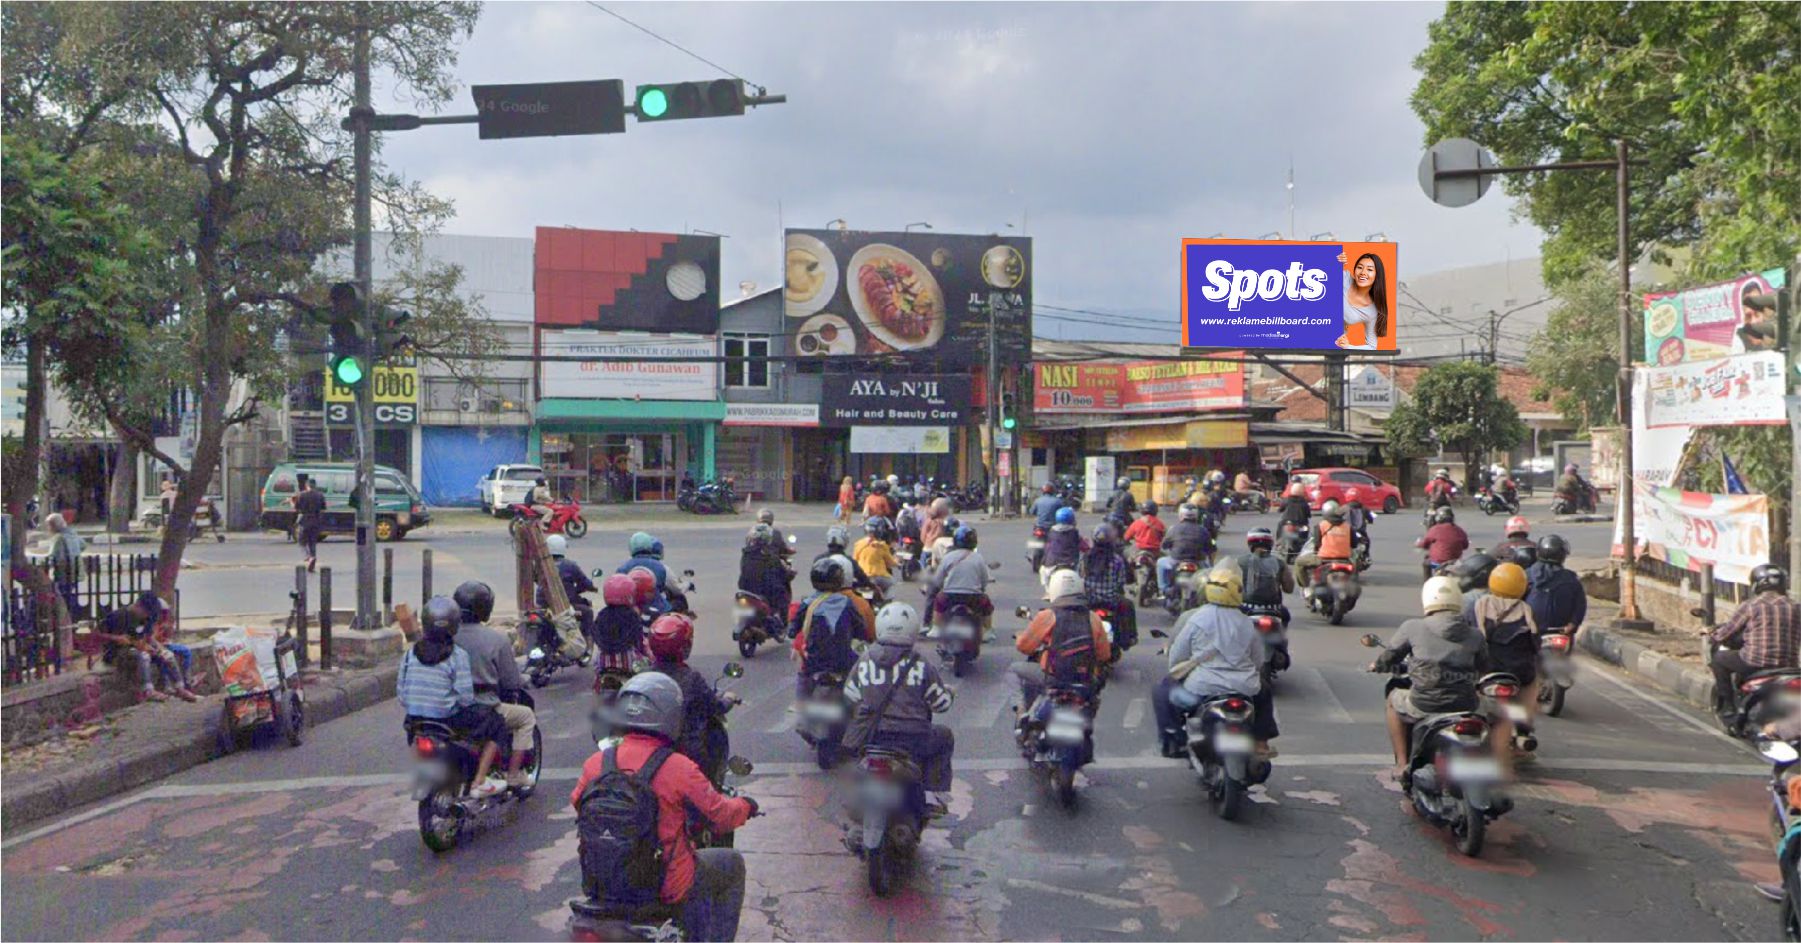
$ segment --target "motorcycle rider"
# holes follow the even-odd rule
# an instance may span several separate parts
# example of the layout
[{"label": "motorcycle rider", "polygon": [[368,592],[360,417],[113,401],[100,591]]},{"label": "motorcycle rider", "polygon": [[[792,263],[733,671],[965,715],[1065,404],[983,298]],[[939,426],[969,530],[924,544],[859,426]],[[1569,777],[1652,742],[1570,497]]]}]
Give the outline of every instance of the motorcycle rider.
[{"label": "motorcycle rider", "polygon": [[1452,503],[1456,490],[1448,469],[1440,468],[1435,474],[1434,478],[1425,486],[1428,514],[1440,507],[1449,507]]},{"label": "motorcycle rider", "polygon": [[658,593],[663,594],[667,590],[668,576],[667,569],[662,560],[662,549],[659,541],[649,533],[641,531],[634,533],[629,540],[630,558],[616,568],[615,572],[629,574],[632,569],[641,567],[650,571],[655,579],[655,586]]},{"label": "motorcycle rider", "polygon": [[1569,463],[1564,468],[1554,490],[1556,497],[1563,499],[1577,512],[1591,512],[1595,510],[1594,489],[1579,473],[1579,467],[1574,463]]},{"label": "motorcycle rider", "polygon": [[[1104,677],[1104,667],[1116,660],[1116,654],[1108,639],[1103,621],[1089,607],[1083,596],[1082,578],[1072,570],[1061,570],[1050,575],[1046,595],[1049,607],[1039,610],[1016,641],[1016,649],[1029,660],[1014,663],[1010,669],[1018,680],[1022,698],[1020,711],[1022,716],[1032,709],[1047,683],[1054,681],[1091,684],[1097,696]],[[1041,717],[1025,716],[1025,726],[1030,727],[1042,722]]]},{"label": "motorcycle rider", "polygon": [[1059,568],[1075,568],[1079,566],[1082,555],[1090,548],[1082,538],[1076,525],[1076,513],[1072,508],[1063,507],[1056,512],[1054,526],[1047,532],[1040,570],[1041,579],[1047,580],[1052,571]]},{"label": "motorcycle rider", "polygon": [[653,660],[649,670],[667,675],[676,682],[682,693],[683,719],[675,744],[677,751],[693,760],[714,784],[721,783],[729,751],[729,740],[722,726],[715,726],[713,722],[722,717],[740,700],[736,692],[717,693],[710,682],[686,663],[692,649],[693,623],[684,615],[672,613],[659,618],[650,628],[648,647]]},{"label": "motorcycle rider", "polygon": [[[1279,735],[1274,713],[1273,694],[1262,685],[1260,671],[1264,656],[1263,642],[1249,617],[1242,612],[1242,575],[1239,565],[1226,560],[1208,572],[1203,586],[1204,604],[1183,614],[1168,652],[1170,671],[1156,685],[1152,699],[1164,756],[1178,758],[1185,756],[1182,717],[1211,696],[1235,694],[1253,701],[1253,733],[1259,757],[1268,758],[1275,755],[1268,742]],[[1186,673],[1175,677],[1186,666]]]},{"label": "motorcycle rider", "polygon": [[1255,527],[1247,535],[1248,554],[1239,558],[1238,564],[1242,572],[1240,582],[1244,605],[1249,608],[1278,610],[1284,627],[1290,622],[1290,613],[1282,597],[1297,590],[1293,575],[1279,558],[1272,555],[1274,536],[1266,527]]},{"label": "motorcycle rider", "polygon": [[829,556],[838,556],[850,563],[850,585],[852,589],[869,588],[873,585],[852,556],[848,548],[849,542],[849,533],[847,527],[835,525],[828,529],[826,550],[814,558],[814,563]]},{"label": "motorcycle rider", "polygon": [[1137,500],[1130,490],[1131,480],[1128,476],[1119,476],[1116,481],[1115,489],[1106,502],[1106,520],[1112,522],[1122,532],[1132,521],[1133,516],[1137,510]]},{"label": "motorcycle rider", "polygon": [[1136,576],[1140,579],[1150,580],[1155,578],[1154,562],[1160,553],[1167,527],[1159,517],[1159,507],[1155,502],[1147,501],[1141,507],[1142,515],[1124,531],[1123,539],[1132,545],[1128,562],[1132,564],[1137,556],[1148,555],[1145,572]]},{"label": "motorcycle rider", "polygon": [[1455,523],[1455,512],[1448,505],[1436,508],[1433,516],[1434,522],[1416,544],[1425,550],[1431,563],[1439,565],[1447,564],[1460,558],[1470,545],[1467,533]]},{"label": "motorcycle rider", "polygon": [[540,476],[536,479],[528,501],[532,508],[538,514],[537,525],[548,533],[553,512],[554,497],[545,477]]},{"label": "motorcycle rider", "polygon": [[813,690],[813,674],[820,672],[846,672],[856,663],[857,654],[852,641],[875,642],[874,614],[867,600],[847,587],[848,568],[843,557],[828,556],[814,562],[808,578],[815,591],[798,609],[789,626],[793,650],[799,662],[796,689],[797,699],[805,700]]},{"label": "motorcycle rider", "polygon": [[1532,611],[1540,633],[1563,631],[1570,635],[1573,651],[1577,632],[1586,618],[1587,598],[1579,578],[1563,566],[1569,551],[1568,542],[1559,535],[1552,534],[1540,539],[1536,561],[1527,571],[1528,585],[1526,600]]},{"label": "motorcycle rider", "polygon": [[1344,505],[1348,522],[1352,529],[1354,550],[1361,548],[1367,557],[1372,549],[1368,531],[1373,515],[1361,502],[1361,491],[1353,487],[1346,490]]},{"label": "motorcycle rider", "polygon": [[[1486,649],[1486,670],[1507,672],[1515,676],[1521,684],[1520,702],[1530,715],[1536,711],[1538,686],[1538,626],[1524,600],[1528,584],[1526,570],[1509,561],[1493,566],[1486,579],[1485,590],[1476,600],[1473,608],[1466,608],[1466,617],[1484,637]],[[1512,744],[1512,722],[1503,716],[1497,727],[1497,745]],[[1508,769],[1513,759],[1511,750],[1497,749],[1497,755]]]},{"label": "motorcycle rider", "polygon": [[[643,650],[645,618],[640,608],[638,584],[627,574],[611,574],[603,580],[601,591],[604,606],[594,617],[593,638],[600,652],[596,664],[596,675],[609,670],[630,670],[632,658]],[[645,580],[647,591],[652,585],[650,580]]]},{"label": "motorcycle rider", "polygon": [[524,690],[525,683],[513,654],[513,646],[509,639],[485,625],[492,612],[495,597],[491,587],[479,581],[467,581],[456,587],[452,598],[460,612],[460,625],[454,636],[454,645],[468,656],[475,701],[496,711],[511,735],[512,749],[506,772],[507,786],[518,789],[530,784],[523,766],[532,745],[536,721],[534,710],[526,705],[502,702],[502,694]]},{"label": "motorcycle rider", "polygon": [[1423,617],[1403,622],[1369,670],[1384,672],[1404,659],[1412,687],[1395,689],[1389,693],[1386,715],[1398,782],[1406,776],[1410,757],[1410,727],[1433,714],[1476,710],[1480,704],[1476,684],[1485,659],[1485,638],[1463,618],[1461,594],[1451,577],[1440,575],[1427,580],[1420,591]]},{"label": "motorcycle rider", "polygon": [[740,572],[737,585],[739,591],[755,594],[769,606],[770,622],[767,628],[771,635],[778,635],[785,622],[790,600],[790,583],[793,573],[781,556],[772,526],[760,522],[750,530],[741,553]]},{"label": "motorcycle rider", "polygon": [[1293,524],[1303,536],[1301,540],[1304,544],[1311,527],[1311,508],[1305,496],[1305,490],[1300,482],[1293,482],[1288,487],[1279,511],[1278,524],[1278,532]]},{"label": "motorcycle rider", "polygon": [[871,484],[870,494],[865,500],[863,511],[866,521],[875,518],[891,519],[894,515],[895,509],[889,494],[891,487],[887,480],[878,480]]},{"label": "motorcycle rider", "polygon": [[964,605],[977,615],[985,627],[990,623],[993,607],[986,593],[990,572],[986,562],[978,550],[978,535],[973,527],[961,526],[953,538],[953,549],[947,552],[927,581],[925,625],[930,626],[935,616],[941,616],[954,605]]},{"label": "motorcycle rider", "polygon": [[899,564],[891,546],[895,535],[893,526],[886,517],[876,516],[868,519],[865,524],[865,535],[853,546],[852,557],[876,589],[880,598],[885,598],[894,585],[893,569]]},{"label": "motorcycle rider", "polygon": [[1322,582],[1323,569],[1320,564],[1328,561],[1347,562],[1353,558],[1354,537],[1344,509],[1337,501],[1327,500],[1322,508],[1322,519],[1316,526],[1308,544],[1295,560],[1296,582],[1309,588]]},{"label": "motorcycle rider", "polygon": [[1509,509],[1518,511],[1519,506],[1519,498],[1517,484],[1509,474],[1503,469],[1496,476],[1491,489],[1497,498]]},{"label": "motorcycle rider", "polygon": [[[597,587],[580,565],[566,558],[567,540],[562,534],[551,534],[546,539],[546,545],[550,555],[555,562],[556,571],[564,590],[566,600],[577,613],[584,636],[591,635],[594,615],[592,603],[581,594],[596,592]],[[536,591],[537,604],[541,608],[547,608],[548,602],[540,586]]]},{"label": "motorcycle rider", "polygon": [[[1507,520],[1504,526],[1505,539],[1495,545],[1489,554],[1498,560],[1520,563],[1521,567],[1529,567],[1532,562],[1536,562],[1536,542],[1531,539],[1529,522],[1523,515],[1514,515]],[[1521,550],[1530,550],[1532,559],[1526,562],[1521,562],[1518,557]]]},{"label": "motorcycle rider", "polygon": [[1135,609],[1126,592],[1126,584],[1130,581],[1131,568],[1124,556],[1124,550],[1117,537],[1118,531],[1110,521],[1103,521],[1094,531],[1091,547],[1083,556],[1080,571],[1083,577],[1085,597],[1091,607],[1108,609],[1114,616],[1115,642],[1122,652],[1135,646],[1137,638]]},{"label": "motorcycle rider", "polygon": [[1445,572],[1457,579],[1460,591],[1464,594],[1464,616],[1473,625],[1477,624],[1474,614],[1478,601],[1489,593],[1488,584],[1490,576],[1500,561],[1489,554],[1478,551],[1460,559]]},{"label": "motorcycle rider", "polygon": [[909,495],[902,500],[902,505],[894,521],[897,537],[902,541],[911,540],[918,548],[921,535],[921,514],[916,497]]},{"label": "motorcycle rider", "polygon": [[1752,569],[1751,576],[1753,598],[1740,606],[1729,620],[1711,633],[1710,638],[1717,645],[1710,666],[1715,678],[1716,699],[1729,710],[1735,703],[1734,693],[1744,678],[1756,672],[1769,669],[1795,667],[1801,663],[1801,605],[1787,598],[1788,576],[1783,568],[1766,562]]},{"label": "motorcycle rider", "polygon": [[947,528],[947,522],[951,515],[952,507],[950,500],[944,497],[940,497],[933,500],[929,507],[924,521],[921,526],[921,543],[922,553],[933,553],[939,538],[943,536]]},{"label": "motorcycle rider", "polygon": [[1035,519],[1035,527],[1047,530],[1055,524],[1056,511],[1064,507],[1063,501],[1057,496],[1055,486],[1048,482],[1041,486],[1041,495],[1033,501],[1030,509]]},{"label": "motorcycle rider", "polygon": [[1174,599],[1174,573],[1179,563],[1201,563],[1212,558],[1215,548],[1213,537],[1200,522],[1201,509],[1193,504],[1184,504],[1180,509],[1178,522],[1168,528],[1162,544],[1163,556],[1157,561],[1157,578],[1160,591],[1165,599]]},{"label": "motorcycle rider", "polygon": [[469,740],[482,743],[469,796],[488,799],[506,790],[507,786],[488,777],[503,747],[511,747],[506,723],[494,708],[476,701],[473,669],[468,653],[454,644],[463,613],[451,598],[433,596],[421,610],[422,638],[405,652],[397,680],[397,696],[408,718],[439,720]]},{"label": "motorcycle rider", "polygon": [[864,702],[883,705],[869,740],[869,745],[906,751],[920,766],[922,787],[929,792],[946,793],[951,789],[954,736],[947,726],[932,723],[932,715],[948,711],[955,693],[944,685],[934,661],[917,657],[914,649],[922,627],[919,613],[905,602],[889,602],[875,615],[875,644],[865,650],[847,676],[842,692],[854,709]]},{"label": "motorcycle rider", "polygon": [[[663,673],[645,672],[626,682],[606,716],[612,725],[629,730],[618,743],[587,758],[571,796],[571,804],[579,809],[582,795],[603,773],[609,752],[617,769],[635,773],[661,751],[670,750],[647,784],[657,801],[657,834],[663,868],[660,902],[680,908],[676,919],[686,940],[732,940],[736,936],[744,892],[745,872],[742,854],[731,848],[694,849],[688,835],[688,810],[692,809],[721,832],[736,830],[759,810],[755,801],[747,797],[728,797],[718,792],[691,758],[672,751],[683,724],[682,692],[676,682]],[[585,887],[598,877],[583,874]]]},{"label": "motorcycle rider", "polygon": [[756,517],[757,523],[767,525],[771,528],[773,539],[773,547],[780,556],[785,557],[792,556],[795,551],[788,543],[785,535],[780,529],[775,527],[775,516],[773,510],[769,508],[764,508],[759,510]]}]

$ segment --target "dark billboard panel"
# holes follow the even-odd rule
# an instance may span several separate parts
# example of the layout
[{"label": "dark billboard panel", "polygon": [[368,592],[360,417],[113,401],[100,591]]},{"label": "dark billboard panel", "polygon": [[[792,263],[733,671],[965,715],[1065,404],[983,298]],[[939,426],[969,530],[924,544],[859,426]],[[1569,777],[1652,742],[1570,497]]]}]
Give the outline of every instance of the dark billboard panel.
[{"label": "dark billboard panel", "polygon": [[562,227],[538,227],[534,250],[535,321],[539,326],[610,331],[717,334],[720,317],[720,239],[714,236],[602,231]]},{"label": "dark billboard panel", "polygon": [[922,425],[940,426],[963,425],[975,415],[972,405],[972,378],[965,374],[869,374],[828,374],[822,378],[820,424],[826,426]]}]

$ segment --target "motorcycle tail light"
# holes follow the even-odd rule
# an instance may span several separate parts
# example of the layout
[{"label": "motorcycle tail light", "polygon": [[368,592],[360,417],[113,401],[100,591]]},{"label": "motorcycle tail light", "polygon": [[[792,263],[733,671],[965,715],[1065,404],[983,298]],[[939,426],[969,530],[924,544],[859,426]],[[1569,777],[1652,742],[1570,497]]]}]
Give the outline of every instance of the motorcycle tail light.
[{"label": "motorcycle tail light", "polygon": [[1459,736],[1468,737],[1480,736],[1486,730],[1486,724],[1483,720],[1473,717],[1468,717],[1456,721],[1452,726],[1452,731]]},{"label": "motorcycle tail light", "polygon": [[888,759],[880,757],[866,757],[862,762],[862,768],[869,773],[880,776],[886,776],[891,775],[893,770],[892,765]]},{"label": "motorcycle tail light", "polygon": [[1033,531],[1033,536],[1036,538],[1042,538],[1046,536],[1046,533],[1044,529],[1040,527],[1035,527]]},{"label": "motorcycle tail light", "polygon": [[1262,633],[1266,633],[1273,632],[1276,628],[1276,620],[1271,617],[1266,616],[1255,619],[1255,626],[1258,631]]},{"label": "motorcycle tail light", "polygon": [[1493,692],[1494,697],[1502,699],[1508,699],[1514,697],[1519,693],[1518,688],[1512,685],[1501,684],[1494,687]]},{"label": "motorcycle tail light", "polygon": [[1334,563],[1329,566],[1330,570],[1334,572],[1349,572],[1353,570],[1353,566],[1345,563]]},{"label": "motorcycle tail light", "polygon": [[1221,706],[1224,710],[1232,712],[1239,712],[1248,708],[1248,702],[1240,698],[1230,698],[1223,702]]},{"label": "motorcycle tail light", "polygon": [[1544,642],[1548,648],[1558,651],[1565,651],[1569,648],[1570,640],[1568,636],[1560,634],[1552,634],[1545,637]]},{"label": "motorcycle tail light", "polygon": [[1793,677],[1788,679],[1784,682],[1784,686],[1787,690],[1794,691],[1801,691],[1801,677]]},{"label": "motorcycle tail light", "polygon": [[1192,573],[1198,571],[1198,565],[1191,563],[1182,563],[1178,565],[1178,571],[1185,573]]},{"label": "motorcycle tail light", "polygon": [[1757,690],[1774,679],[1771,677],[1763,677],[1761,678],[1751,678],[1742,683],[1740,688],[1741,692],[1748,693]]},{"label": "motorcycle tail light", "polygon": [[428,737],[421,737],[416,739],[415,743],[416,751],[419,756],[427,758],[433,757],[438,752],[438,746],[435,741]]}]

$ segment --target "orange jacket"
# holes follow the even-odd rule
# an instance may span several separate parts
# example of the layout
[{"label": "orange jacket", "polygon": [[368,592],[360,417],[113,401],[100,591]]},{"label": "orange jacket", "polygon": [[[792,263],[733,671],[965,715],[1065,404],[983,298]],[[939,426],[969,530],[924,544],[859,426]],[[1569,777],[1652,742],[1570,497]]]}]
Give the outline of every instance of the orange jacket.
[{"label": "orange jacket", "polygon": [[[1016,641],[1016,647],[1020,653],[1036,660],[1040,667],[1048,671],[1049,647],[1056,616],[1050,607],[1039,611]],[[1103,622],[1098,614],[1090,610],[1088,614],[1097,667],[1106,664],[1112,660],[1111,648]]]}]

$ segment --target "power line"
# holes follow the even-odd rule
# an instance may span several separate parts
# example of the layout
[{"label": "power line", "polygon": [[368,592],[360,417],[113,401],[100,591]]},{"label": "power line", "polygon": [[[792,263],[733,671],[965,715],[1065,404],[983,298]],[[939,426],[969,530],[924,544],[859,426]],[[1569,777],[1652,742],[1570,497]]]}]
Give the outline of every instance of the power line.
[{"label": "power line", "polygon": [[758,95],[762,95],[766,92],[765,88],[724,67],[625,17],[592,0],[586,0],[588,5],[638,30],[731,77],[745,82],[755,88]]}]

